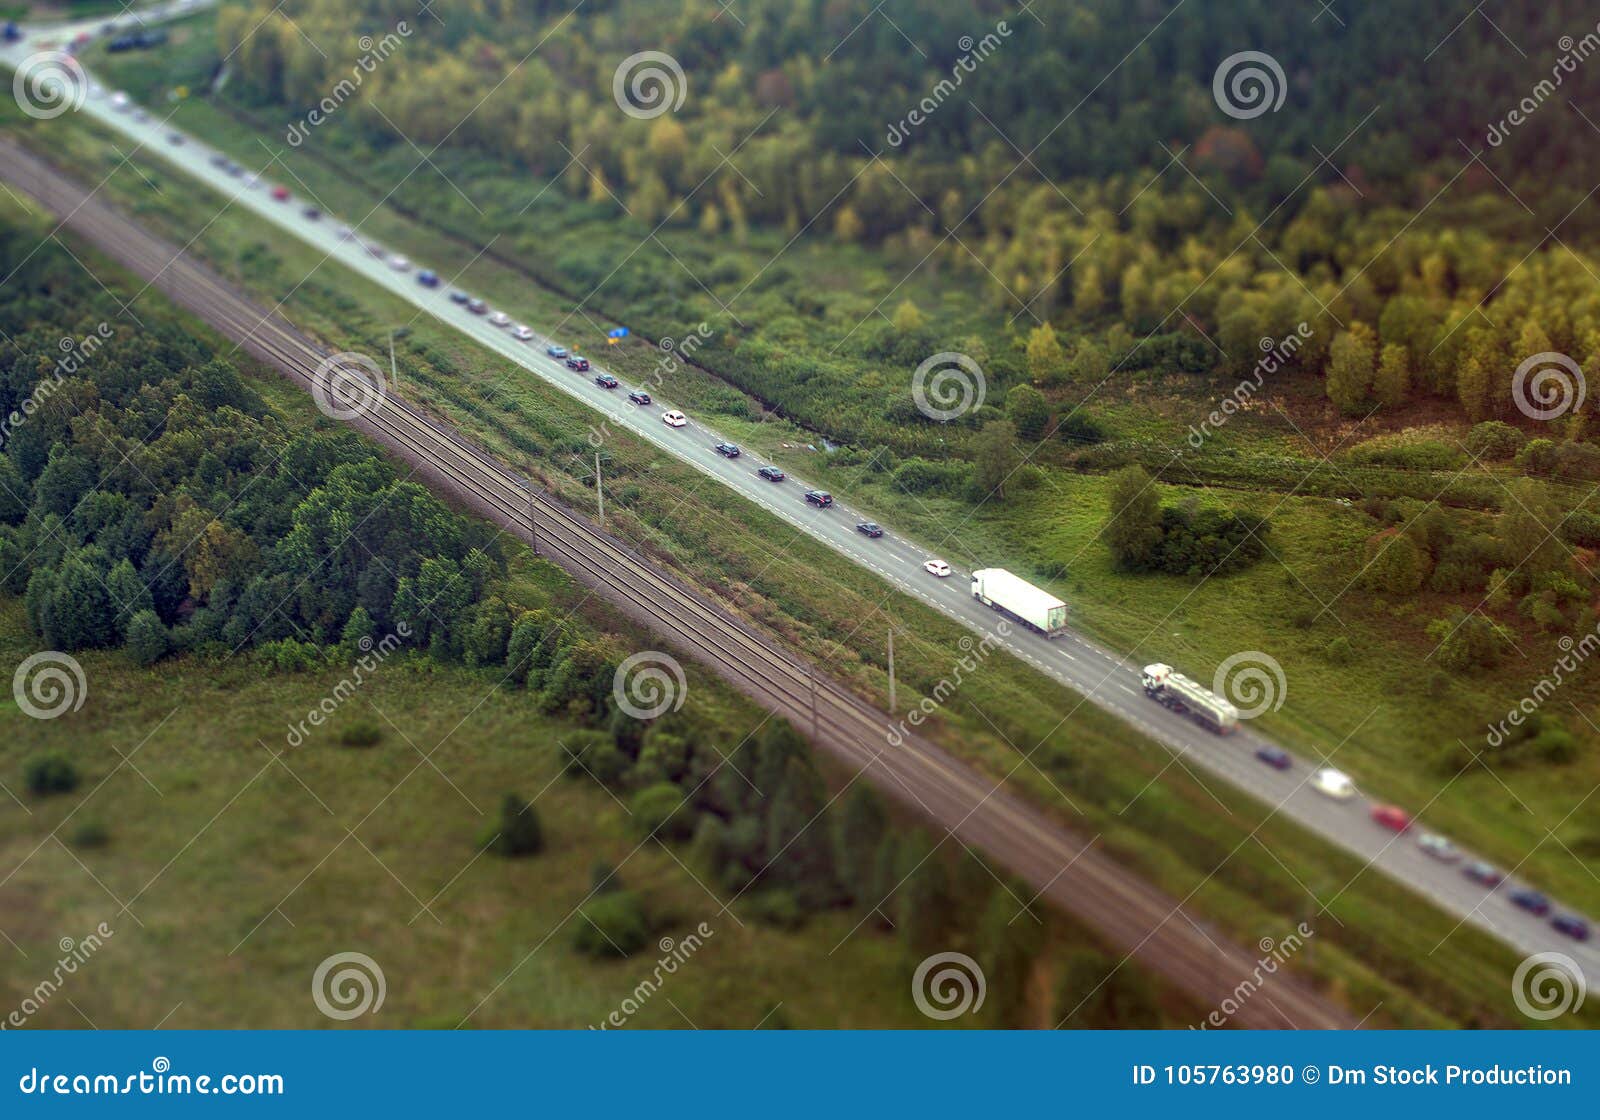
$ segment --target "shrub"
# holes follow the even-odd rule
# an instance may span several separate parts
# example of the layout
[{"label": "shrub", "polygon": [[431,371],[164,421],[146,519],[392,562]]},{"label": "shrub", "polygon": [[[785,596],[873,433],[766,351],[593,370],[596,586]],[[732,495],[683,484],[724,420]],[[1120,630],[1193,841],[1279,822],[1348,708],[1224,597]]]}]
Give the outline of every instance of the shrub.
[{"label": "shrub", "polygon": [[377,745],[382,739],[382,730],[375,722],[368,720],[357,720],[346,725],[339,734],[339,740],[345,747],[366,748]]},{"label": "shrub", "polygon": [[1355,651],[1348,637],[1340,635],[1327,644],[1325,652],[1327,660],[1332,664],[1341,666],[1351,664],[1355,658]]},{"label": "shrub", "polygon": [[590,873],[591,889],[593,894],[597,896],[621,891],[623,887],[617,868],[604,858],[598,858],[591,864]]},{"label": "shrub", "polygon": [[110,835],[106,827],[97,820],[86,820],[77,825],[70,838],[70,842],[74,847],[92,849],[105,847],[109,843]]},{"label": "shrub", "polygon": [[1480,459],[1497,460],[1511,459],[1527,442],[1527,437],[1518,429],[1499,421],[1486,421],[1472,426],[1465,440],[1465,446],[1472,455]]},{"label": "shrub", "polygon": [[498,821],[483,838],[481,845],[499,855],[510,858],[536,854],[543,850],[544,844],[541,821],[535,808],[514,792],[504,794]]},{"label": "shrub", "polygon": [[1103,425],[1093,417],[1081,410],[1074,410],[1060,419],[1056,428],[1056,434],[1059,439],[1072,445],[1089,445],[1104,442],[1109,436]]},{"label": "shrub", "polygon": [[171,647],[170,635],[154,611],[146,609],[135,613],[128,624],[125,642],[126,653],[135,664],[144,667],[153,664],[168,653]]},{"label": "shrub", "polygon": [[632,891],[617,891],[596,896],[580,908],[574,927],[574,944],[579,952],[594,958],[627,957],[644,947],[650,936],[649,922],[641,899]]},{"label": "shrub", "polygon": [[747,911],[754,920],[763,925],[785,930],[799,929],[805,924],[806,914],[792,891],[785,889],[768,889],[748,896]]},{"label": "shrub", "polygon": [[692,815],[685,805],[681,791],[669,782],[661,782],[640,790],[630,798],[629,808],[633,823],[645,836],[664,841],[686,839],[693,827]]},{"label": "shrub", "polygon": [[78,786],[80,777],[76,767],[71,760],[59,754],[49,754],[32,759],[25,765],[25,781],[30,792],[42,796],[58,793],[70,792]]},{"label": "shrub", "polygon": [[1515,465],[1526,474],[1545,475],[1552,473],[1557,461],[1557,445],[1549,439],[1539,438],[1530,441],[1515,455]]},{"label": "shrub", "polygon": [[1464,615],[1459,612],[1453,617],[1437,619],[1427,627],[1427,636],[1439,644],[1439,663],[1446,668],[1458,671],[1491,668],[1498,663],[1512,644],[1509,633],[1502,626],[1479,614]]}]

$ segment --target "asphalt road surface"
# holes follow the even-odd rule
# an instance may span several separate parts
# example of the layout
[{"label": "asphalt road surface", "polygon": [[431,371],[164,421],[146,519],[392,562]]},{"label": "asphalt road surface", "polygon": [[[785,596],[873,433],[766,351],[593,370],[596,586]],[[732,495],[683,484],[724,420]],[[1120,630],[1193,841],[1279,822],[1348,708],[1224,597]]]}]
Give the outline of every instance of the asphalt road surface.
[{"label": "asphalt road surface", "polygon": [[[429,262],[413,262],[411,272],[390,267],[392,251],[357,233],[347,241],[338,236],[341,222],[353,216],[304,217],[303,209],[315,201],[294,195],[284,202],[273,199],[270,187],[293,178],[264,176],[255,186],[211,162],[219,154],[191,136],[176,144],[160,110],[114,105],[112,90],[91,90],[80,111],[124,135],[148,153],[184,171],[267,223],[307,243],[335,262],[379,285],[603,414],[607,422],[654,443],[884,579],[982,635],[995,636],[996,614],[973,599],[965,571],[942,580],[923,571],[928,549],[896,531],[879,516],[852,507],[838,495],[832,509],[817,510],[802,499],[810,484],[792,474],[784,483],[769,483],[755,474],[761,460],[750,454],[729,461],[713,449],[726,438],[690,415],[686,428],[669,428],[660,417],[673,404],[648,385],[655,403],[640,408],[627,402],[628,379],[616,390],[602,389],[592,379],[606,368],[598,359],[589,373],[575,373],[543,353],[552,340],[573,348],[573,338],[551,339],[537,332],[526,342],[450,300],[448,278],[435,290],[419,285],[414,271]],[[1264,765],[1255,758],[1256,749],[1273,744],[1246,725],[1233,735],[1219,737],[1144,697],[1139,681],[1140,665],[1073,632],[1052,640],[1013,625],[1008,636],[994,638],[1001,647],[1134,726],[1160,744],[1202,782],[1225,781],[1413,889],[1454,917],[1490,932],[1522,953],[1561,951],[1577,961],[1590,979],[1600,979],[1600,945],[1576,943],[1551,929],[1546,920],[1517,909],[1507,899],[1515,880],[1491,889],[1473,883],[1455,866],[1428,857],[1410,836],[1399,836],[1371,822],[1370,811],[1379,798],[1329,799],[1306,784],[1321,761],[1296,756],[1286,771]],[[31,52],[27,41],[0,49],[0,61],[15,66]],[[853,529],[863,519],[884,525],[884,537],[869,540]],[[1204,666],[1178,666],[1204,680]],[[1556,903],[1555,912],[1574,912]]]},{"label": "asphalt road surface", "polygon": [[[531,511],[542,550],[615,605],[677,643],[762,704],[810,730],[817,744],[892,797],[929,816],[1033,886],[1040,898],[1064,909],[1209,1009],[1231,999],[1240,1005],[1229,1021],[1237,1026],[1333,1029],[1356,1026],[1354,1017],[1325,1000],[1284,969],[1262,977],[1256,957],[1183,910],[1182,905],[994,781],[913,733],[890,747],[891,718],[826,678],[771,638],[758,634],[709,599],[661,571],[575,513],[526,488],[520,476],[391,394],[351,423],[393,449],[436,487],[451,493],[525,539]],[[0,176],[45,204],[71,229],[303,386],[310,387],[325,355],[289,324],[248,301],[207,268],[92,197],[74,181],[8,141],[0,138]],[[1238,984],[1259,977],[1260,989],[1240,1001]]]}]

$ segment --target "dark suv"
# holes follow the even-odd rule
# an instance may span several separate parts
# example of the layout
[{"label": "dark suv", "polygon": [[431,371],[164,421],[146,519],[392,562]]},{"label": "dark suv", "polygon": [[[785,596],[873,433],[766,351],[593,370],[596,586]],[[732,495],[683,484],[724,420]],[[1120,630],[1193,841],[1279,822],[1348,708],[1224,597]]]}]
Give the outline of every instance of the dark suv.
[{"label": "dark suv", "polygon": [[832,495],[824,491],[810,490],[805,493],[804,497],[807,502],[821,508],[825,508],[830,507],[833,503]]}]

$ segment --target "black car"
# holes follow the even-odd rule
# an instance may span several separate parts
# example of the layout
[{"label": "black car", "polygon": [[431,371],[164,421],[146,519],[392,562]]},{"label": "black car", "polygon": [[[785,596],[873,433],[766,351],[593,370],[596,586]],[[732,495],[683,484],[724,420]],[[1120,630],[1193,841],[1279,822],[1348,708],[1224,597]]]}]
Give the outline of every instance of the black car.
[{"label": "black car", "polygon": [[454,303],[464,305],[468,303],[471,297],[465,292],[458,289],[452,290],[449,294],[449,299]]},{"label": "black car", "polygon": [[832,495],[824,491],[810,490],[804,494],[805,501],[821,508],[831,507],[833,500]]},{"label": "black car", "polygon": [[785,480],[786,476],[782,470],[773,466],[762,466],[757,473],[763,478],[772,482],[781,482]]},{"label": "black car", "polygon": [[741,450],[737,445],[729,443],[720,443],[715,446],[715,450],[721,455],[730,459],[740,457]]},{"label": "black car", "polygon": [[315,207],[306,207],[303,211],[303,216],[309,220],[317,220],[321,218],[321,211]]},{"label": "black car", "polygon": [[641,390],[630,391],[628,395],[630,402],[640,405],[649,405],[653,402],[649,393]]},{"label": "black car", "polygon": [[1552,919],[1550,925],[1557,931],[1578,941],[1587,941],[1590,936],[1590,928],[1587,922],[1578,916],[1567,914],[1561,914]]},{"label": "black car", "polygon": [[1542,916],[1548,913],[1551,908],[1551,904],[1547,898],[1538,892],[1527,888],[1523,888],[1511,892],[1509,896],[1513,904],[1522,909],[1535,915]]},{"label": "black car", "polygon": [[619,383],[616,378],[609,374],[601,373],[594,378],[595,383],[605,389],[614,389],[618,387]]},{"label": "black car", "polygon": [[874,522],[864,521],[855,526],[856,530],[861,533],[870,538],[877,538],[883,536],[883,529]]},{"label": "black car", "polygon": [[487,302],[480,298],[474,297],[469,299],[466,306],[471,313],[478,315],[482,315],[487,314],[488,310]]},{"label": "black car", "polygon": [[1494,866],[1482,861],[1473,861],[1466,864],[1462,870],[1463,875],[1473,882],[1489,887],[1497,886],[1502,880],[1503,876]]},{"label": "black car", "polygon": [[590,368],[590,362],[585,358],[575,356],[571,356],[566,359],[565,364],[569,369],[580,372],[588,371]]},{"label": "black car", "polygon": [[1288,769],[1291,764],[1291,759],[1287,752],[1279,748],[1265,746],[1256,750],[1255,756],[1258,760],[1275,769],[1282,770]]}]

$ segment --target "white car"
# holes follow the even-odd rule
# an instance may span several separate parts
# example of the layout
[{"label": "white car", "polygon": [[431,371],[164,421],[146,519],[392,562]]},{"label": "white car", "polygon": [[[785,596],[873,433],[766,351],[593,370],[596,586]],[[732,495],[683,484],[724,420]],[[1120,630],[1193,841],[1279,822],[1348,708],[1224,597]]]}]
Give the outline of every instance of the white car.
[{"label": "white car", "polygon": [[508,314],[502,311],[495,311],[490,315],[488,320],[491,324],[502,328],[507,327],[511,324],[511,320]]},{"label": "white car", "polygon": [[941,560],[931,558],[924,561],[923,567],[929,573],[941,578],[949,577],[953,572],[949,564]]},{"label": "white car", "polygon": [[1352,798],[1356,792],[1353,781],[1343,772],[1330,768],[1324,768],[1315,772],[1310,781],[1311,787],[1324,795],[1337,800],[1346,800]]},{"label": "white car", "polygon": [[534,338],[534,334],[533,330],[525,325],[518,324],[513,329],[512,333],[515,338],[522,341],[529,341]]},{"label": "white car", "polygon": [[411,264],[406,257],[400,255],[396,255],[389,258],[389,266],[396,271],[401,272],[409,272],[411,268]]},{"label": "white car", "polygon": [[112,94],[110,102],[113,108],[119,111],[126,111],[131,103],[129,97],[125,92],[119,91]]},{"label": "white car", "polygon": [[1420,848],[1431,857],[1444,863],[1453,863],[1461,860],[1461,851],[1447,838],[1436,833],[1424,832],[1419,836],[1418,843]]},{"label": "white car", "polygon": [[677,428],[681,428],[686,426],[687,420],[685,416],[681,411],[675,410],[668,410],[662,415],[663,422],[672,427]]},{"label": "white car", "polygon": [[337,228],[336,233],[337,238],[341,241],[345,241],[350,240],[353,236],[353,230],[348,226],[342,225]]}]

